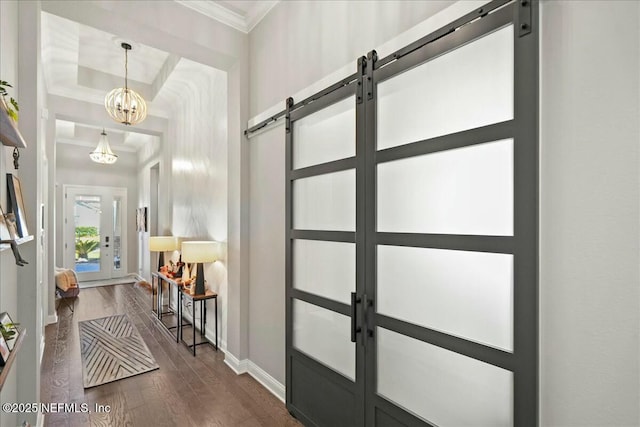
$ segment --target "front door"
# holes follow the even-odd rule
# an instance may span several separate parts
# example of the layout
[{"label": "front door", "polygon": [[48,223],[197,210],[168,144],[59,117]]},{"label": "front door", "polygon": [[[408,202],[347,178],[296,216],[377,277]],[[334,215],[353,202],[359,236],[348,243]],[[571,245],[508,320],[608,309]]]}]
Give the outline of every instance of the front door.
[{"label": "front door", "polygon": [[102,280],[121,277],[126,274],[126,189],[120,188],[81,186],[64,186],[65,205],[64,219],[65,251],[65,268],[74,268],[80,281]]}]

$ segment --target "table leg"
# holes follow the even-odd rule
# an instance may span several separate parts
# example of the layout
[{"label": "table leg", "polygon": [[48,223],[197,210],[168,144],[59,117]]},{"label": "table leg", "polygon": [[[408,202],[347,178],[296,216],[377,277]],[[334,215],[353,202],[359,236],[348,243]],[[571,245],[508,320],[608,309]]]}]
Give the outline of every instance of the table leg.
[{"label": "table leg", "polygon": [[196,356],[196,352],[195,329],[196,329],[195,324],[195,300],[193,300],[192,303],[193,312],[192,315],[192,334],[193,342],[192,340],[193,348],[193,354],[194,358]]},{"label": "table leg", "polygon": [[215,303],[215,332],[216,348],[216,352],[218,349],[218,312],[217,295],[215,299],[214,297]]},{"label": "table leg", "polygon": [[178,303],[177,314],[176,337],[176,341],[178,344],[182,336],[182,291],[181,293],[179,289],[178,292]]},{"label": "table leg", "polygon": [[206,300],[202,300],[200,307],[201,326],[200,335],[202,336],[206,335],[204,334],[206,323]]}]

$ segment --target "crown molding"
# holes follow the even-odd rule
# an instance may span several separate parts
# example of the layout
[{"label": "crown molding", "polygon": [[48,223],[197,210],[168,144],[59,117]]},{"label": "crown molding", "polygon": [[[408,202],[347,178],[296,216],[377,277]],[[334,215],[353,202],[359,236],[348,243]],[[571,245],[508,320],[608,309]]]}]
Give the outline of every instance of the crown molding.
[{"label": "crown molding", "polygon": [[232,11],[211,0],[173,0],[177,3],[240,31],[248,34],[280,0],[267,0],[256,2],[255,6],[244,15]]},{"label": "crown molding", "polygon": [[280,0],[265,0],[257,3],[247,14],[245,19],[247,27],[246,33],[249,33],[271,10]]}]

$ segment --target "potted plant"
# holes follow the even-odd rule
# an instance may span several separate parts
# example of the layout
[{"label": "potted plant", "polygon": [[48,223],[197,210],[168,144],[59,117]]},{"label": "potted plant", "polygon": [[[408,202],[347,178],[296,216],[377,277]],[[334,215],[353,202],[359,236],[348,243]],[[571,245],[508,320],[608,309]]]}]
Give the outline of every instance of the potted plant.
[{"label": "potted plant", "polygon": [[18,121],[18,116],[19,106],[17,101],[11,96],[8,104],[6,101],[6,96],[8,96],[7,87],[14,87],[6,81],[0,80],[0,97],[2,106],[7,112],[10,117],[16,122]]}]

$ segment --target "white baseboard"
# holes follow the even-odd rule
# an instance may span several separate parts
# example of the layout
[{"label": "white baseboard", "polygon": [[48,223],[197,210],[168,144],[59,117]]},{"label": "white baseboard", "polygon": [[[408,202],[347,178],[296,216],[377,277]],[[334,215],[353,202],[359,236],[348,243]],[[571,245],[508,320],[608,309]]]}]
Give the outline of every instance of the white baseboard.
[{"label": "white baseboard", "polygon": [[129,273],[125,276],[133,277],[132,278],[136,279],[136,281],[141,281],[146,280],[140,274],[136,273]]},{"label": "white baseboard", "polygon": [[46,319],[46,325],[54,324],[57,323],[58,319],[57,313],[52,314],[54,315],[48,315]]},{"label": "white baseboard", "polygon": [[286,389],[284,385],[278,381],[265,371],[253,362],[249,360],[248,363],[248,373],[268,390],[281,401],[285,404],[286,396]]},{"label": "white baseboard", "polygon": [[228,352],[226,352],[224,361],[237,375],[243,374],[248,372],[248,358],[241,361],[235,357],[235,356]]},{"label": "white baseboard", "polygon": [[41,338],[41,349],[40,360],[39,364],[41,368],[42,365],[42,363],[45,347],[45,338],[44,334]]},{"label": "white baseboard", "polygon": [[248,359],[240,360],[229,352],[226,352],[224,361],[237,375],[247,373],[262,385],[276,397],[284,403],[286,398],[286,391],[285,386],[274,378],[255,363]]}]

